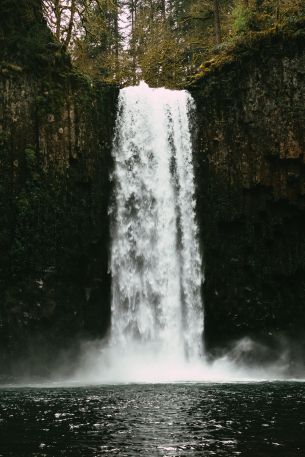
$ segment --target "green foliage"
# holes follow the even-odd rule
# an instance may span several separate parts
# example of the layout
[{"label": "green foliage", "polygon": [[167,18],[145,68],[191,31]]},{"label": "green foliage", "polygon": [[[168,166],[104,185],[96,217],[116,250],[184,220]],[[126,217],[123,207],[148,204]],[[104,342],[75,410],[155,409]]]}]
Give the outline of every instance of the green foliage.
[{"label": "green foliage", "polygon": [[28,168],[32,169],[36,162],[36,153],[32,148],[28,147],[25,150],[25,156],[26,164]]},{"label": "green foliage", "polygon": [[305,38],[305,18],[291,23],[286,22],[281,25],[265,30],[243,34],[221,48],[217,54],[215,53],[212,58],[211,58],[200,65],[199,70],[190,80],[191,84],[209,75],[210,76],[216,75],[222,70],[224,66],[230,66],[235,64],[240,65],[242,59],[247,59],[257,54],[259,50],[263,51],[264,47],[274,46],[277,43],[282,43],[298,37]]},{"label": "green foliage", "polygon": [[252,17],[252,11],[243,4],[239,1],[234,7],[232,11],[232,30],[235,36],[246,32],[249,31],[251,23]]},{"label": "green foliage", "polygon": [[[152,85],[176,87],[185,85],[191,75],[195,73],[202,62],[209,60],[241,39],[247,39],[247,35],[268,30],[290,21],[295,21],[305,14],[304,0],[191,0],[123,0],[44,0],[44,7],[45,16],[57,39],[65,45],[67,36],[67,27],[73,17],[73,32],[70,48],[74,65],[92,81],[100,81],[107,84],[112,83],[123,85],[136,84],[140,79],[144,79]],[[216,17],[219,10],[220,32],[215,41]],[[56,5],[61,5],[63,13],[57,12]]]},{"label": "green foliage", "polygon": [[71,70],[71,65],[70,58],[64,51],[60,44],[55,43],[52,33],[48,28],[43,18],[42,9],[42,0],[0,0],[0,61],[3,67],[6,62],[6,66],[9,71],[22,71],[26,70],[35,71],[36,74],[45,75],[46,68],[50,72],[56,72],[60,75]]},{"label": "green foliage", "polygon": [[[46,67],[64,76],[71,73],[70,62],[64,50],[67,43],[70,23],[73,29],[69,46],[74,64],[78,70],[86,75],[90,81],[100,81],[105,84],[114,83],[122,85],[136,84],[140,79],[144,79],[152,85],[183,86],[191,75],[195,73],[202,62],[208,61],[228,47],[251,34],[270,30],[289,22],[293,23],[305,15],[305,2],[301,0],[220,0],[216,2],[209,0],[128,0],[124,1],[114,0],[1,0],[0,13],[4,19],[0,24],[0,53],[5,61],[9,57],[14,56],[16,63],[39,70]],[[215,42],[215,18],[216,14],[214,6],[218,4],[222,43]],[[53,39],[42,18],[42,5],[44,5],[44,14],[55,35]],[[44,99],[37,102],[43,112]]]}]

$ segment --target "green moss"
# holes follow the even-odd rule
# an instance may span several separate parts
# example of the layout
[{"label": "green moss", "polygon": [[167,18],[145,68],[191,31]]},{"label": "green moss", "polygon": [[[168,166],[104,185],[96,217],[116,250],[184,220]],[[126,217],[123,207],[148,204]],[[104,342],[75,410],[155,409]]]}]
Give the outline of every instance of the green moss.
[{"label": "green moss", "polygon": [[190,81],[190,85],[195,85],[209,76],[220,72],[227,66],[234,64],[239,64],[245,59],[250,58],[258,52],[276,44],[282,43],[286,43],[290,40],[301,39],[305,39],[305,18],[291,23],[286,23],[281,26],[269,28],[269,29],[257,32],[250,32],[230,43],[229,43],[215,54],[211,59],[203,63],[199,68],[198,73],[193,76]]},{"label": "green moss", "polygon": [[235,7],[232,12],[233,21],[232,30],[235,35],[236,35],[247,32],[249,29],[251,23],[252,15],[252,11],[248,8],[246,8],[243,4],[239,3],[235,6]]},{"label": "green moss", "polygon": [[32,148],[28,147],[25,150],[25,155],[26,163],[28,167],[32,168],[36,161],[36,153]]}]

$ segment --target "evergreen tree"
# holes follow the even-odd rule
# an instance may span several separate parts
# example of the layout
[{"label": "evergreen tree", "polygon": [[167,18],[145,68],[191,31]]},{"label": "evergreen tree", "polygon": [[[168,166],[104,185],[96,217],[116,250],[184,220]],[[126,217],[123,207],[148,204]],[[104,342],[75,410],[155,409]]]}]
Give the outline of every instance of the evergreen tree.
[{"label": "evergreen tree", "polygon": [[109,83],[114,82],[121,84],[135,84],[143,78],[152,85],[183,86],[191,75],[195,73],[200,64],[225,48],[233,45],[235,40],[244,39],[248,33],[254,33],[271,28],[287,20],[293,20],[305,14],[305,2],[300,0],[82,0],[44,0],[44,11],[50,27],[59,42],[70,49],[75,64],[84,72],[95,78]]},{"label": "evergreen tree", "polygon": [[0,0],[0,58],[3,60],[14,58],[15,61],[19,61],[23,63],[30,63],[38,54],[42,55],[46,50],[46,46],[52,39],[51,34],[46,26],[42,11],[42,0]]}]

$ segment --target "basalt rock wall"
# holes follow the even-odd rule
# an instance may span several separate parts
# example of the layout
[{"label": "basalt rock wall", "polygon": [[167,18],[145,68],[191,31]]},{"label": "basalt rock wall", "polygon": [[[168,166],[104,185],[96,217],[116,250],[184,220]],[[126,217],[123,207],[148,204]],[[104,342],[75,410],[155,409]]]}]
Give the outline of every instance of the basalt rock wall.
[{"label": "basalt rock wall", "polygon": [[79,340],[103,336],[109,326],[110,312],[110,282],[108,270],[109,231],[108,210],[111,187],[109,176],[112,166],[111,147],[118,89],[93,85],[74,72],[64,54],[51,42],[47,57],[43,56],[29,66],[20,59],[11,59],[13,63],[2,60],[0,71],[0,200],[1,216],[0,239],[0,374],[11,373],[17,366],[19,375],[25,371],[29,374],[47,374],[60,353],[66,350],[67,361],[77,352]]},{"label": "basalt rock wall", "polygon": [[195,163],[199,218],[204,258],[205,280],[203,291],[205,306],[205,335],[207,347],[212,351],[244,336],[250,336],[271,343],[278,338],[303,339],[305,324],[305,76],[305,47],[304,24],[300,24],[288,31],[274,31],[240,47],[237,53],[229,56],[220,64],[209,63],[191,90],[197,104],[197,143],[195,149]]}]

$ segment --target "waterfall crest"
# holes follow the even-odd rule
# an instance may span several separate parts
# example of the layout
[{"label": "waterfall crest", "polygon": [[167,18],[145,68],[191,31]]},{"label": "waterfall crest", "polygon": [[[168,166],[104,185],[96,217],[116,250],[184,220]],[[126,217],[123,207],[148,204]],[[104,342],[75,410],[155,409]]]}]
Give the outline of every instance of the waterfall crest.
[{"label": "waterfall crest", "polygon": [[193,101],[189,92],[149,88],[144,82],[138,86],[125,88],[120,91],[115,136],[113,148],[114,165],[114,203],[111,210],[112,218],[111,270],[112,278],[112,307],[111,346],[120,348],[128,353],[139,348],[155,358],[169,361],[191,361],[202,356],[203,310],[201,297],[202,269],[195,212],[195,195],[190,127],[190,114],[193,108]]}]

